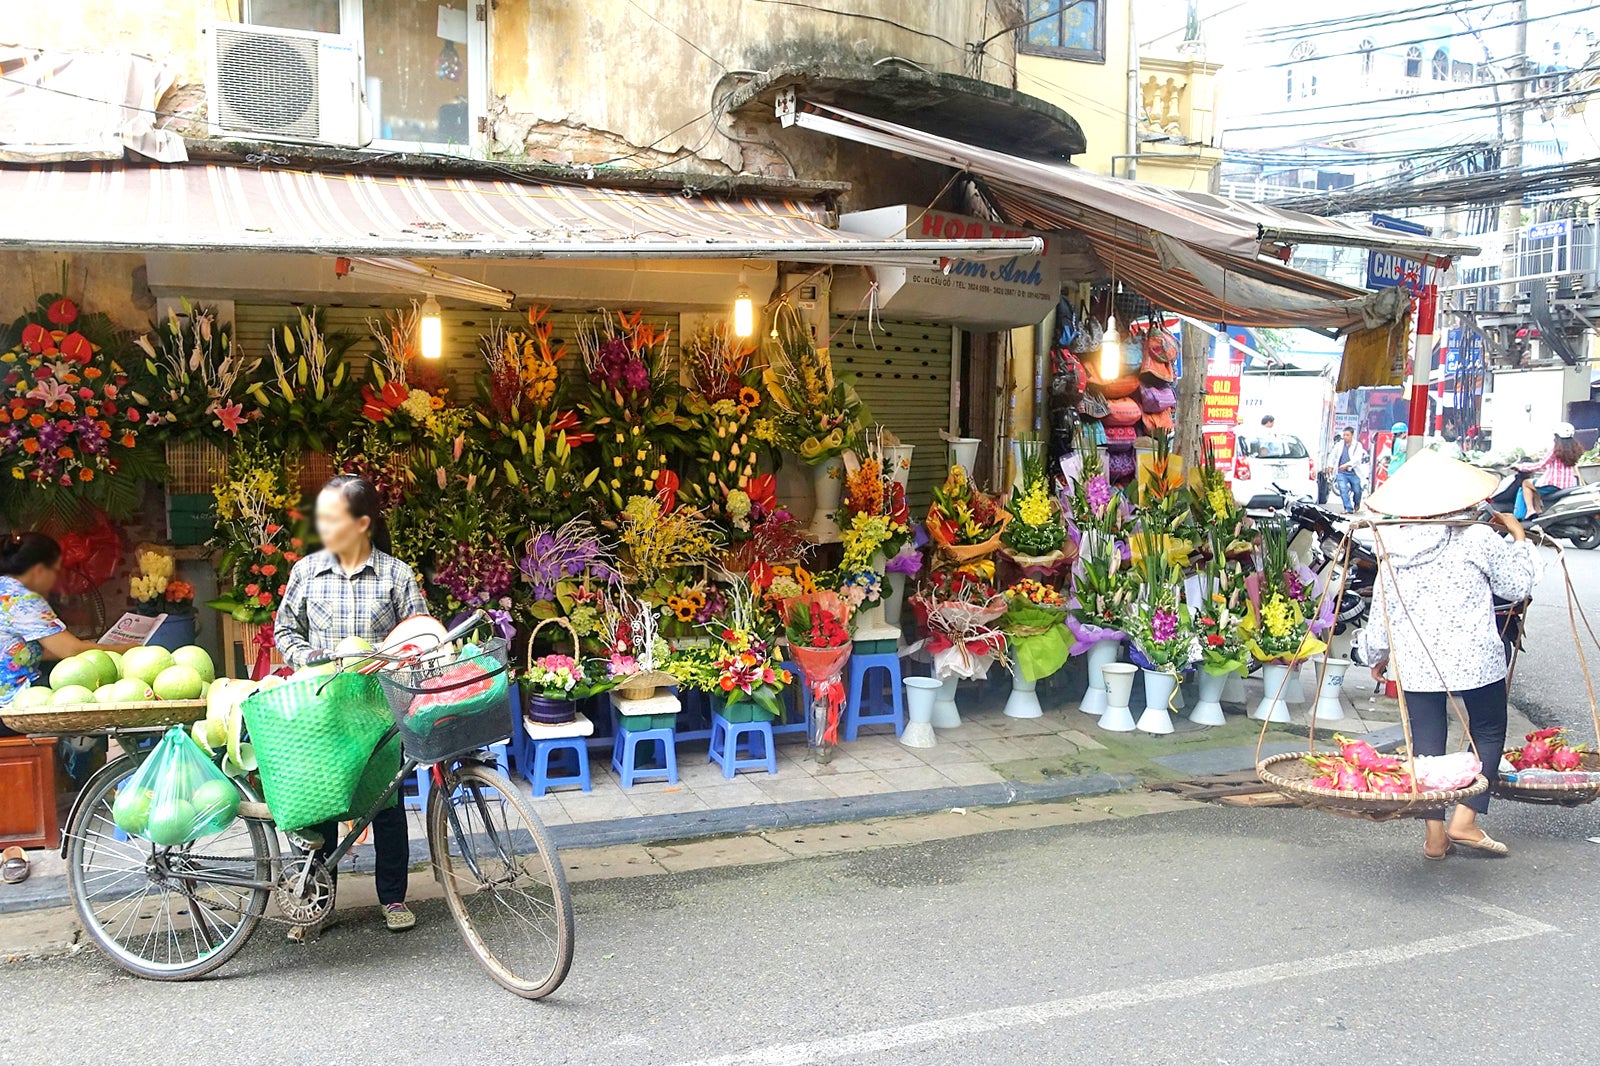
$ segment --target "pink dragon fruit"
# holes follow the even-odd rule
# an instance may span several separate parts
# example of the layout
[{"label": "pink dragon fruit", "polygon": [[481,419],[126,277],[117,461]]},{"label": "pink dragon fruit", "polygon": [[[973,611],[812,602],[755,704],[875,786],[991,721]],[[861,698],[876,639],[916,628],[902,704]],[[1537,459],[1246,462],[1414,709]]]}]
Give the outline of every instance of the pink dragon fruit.
[{"label": "pink dragon fruit", "polygon": [[1560,771],[1575,771],[1582,767],[1582,752],[1576,749],[1567,747],[1561,747],[1552,752],[1550,759],[1551,768]]},{"label": "pink dragon fruit", "polygon": [[1337,788],[1337,782],[1335,777],[1330,775],[1322,775],[1312,779],[1311,783],[1312,787],[1333,790]]},{"label": "pink dragon fruit", "polygon": [[1553,752],[1550,741],[1543,738],[1536,738],[1527,742],[1521,750],[1520,766],[1534,768],[1549,768]]},{"label": "pink dragon fruit", "polygon": [[1351,740],[1336,734],[1335,741],[1341,745],[1341,755],[1347,762],[1361,770],[1381,769],[1383,758],[1371,745],[1364,741]]},{"label": "pink dragon fruit", "polygon": [[1358,792],[1367,790],[1367,783],[1365,777],[1359,770],[1349,767],[1340,768],[1335,776],[1337,790]]}]

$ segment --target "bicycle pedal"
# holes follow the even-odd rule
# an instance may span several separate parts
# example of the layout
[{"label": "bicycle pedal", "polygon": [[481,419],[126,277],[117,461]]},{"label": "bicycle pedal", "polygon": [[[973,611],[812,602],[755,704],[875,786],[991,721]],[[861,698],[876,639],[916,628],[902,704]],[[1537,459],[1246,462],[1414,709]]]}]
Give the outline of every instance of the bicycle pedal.
[{"label": "bicycle pedal", "polygon": [[307,852],[315,852],[321,849],[324,843],[323,837],[319,834],[301,831],[286,832],[286,835],[293,844]]}]

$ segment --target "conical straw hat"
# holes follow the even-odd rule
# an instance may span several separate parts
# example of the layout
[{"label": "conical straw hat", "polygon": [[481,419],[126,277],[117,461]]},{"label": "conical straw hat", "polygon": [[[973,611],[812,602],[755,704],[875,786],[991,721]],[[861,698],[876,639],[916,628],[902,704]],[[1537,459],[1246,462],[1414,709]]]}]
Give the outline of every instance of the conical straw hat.
[{"label": "conical straw hat", "polygon": [[1424,448],[1407,459],[1400,468],[1368,496],[1364,508],[1379,514],[1402,518],[1431,518],[1465,511],[1493,495],[1500,483],[1500,476]]}]

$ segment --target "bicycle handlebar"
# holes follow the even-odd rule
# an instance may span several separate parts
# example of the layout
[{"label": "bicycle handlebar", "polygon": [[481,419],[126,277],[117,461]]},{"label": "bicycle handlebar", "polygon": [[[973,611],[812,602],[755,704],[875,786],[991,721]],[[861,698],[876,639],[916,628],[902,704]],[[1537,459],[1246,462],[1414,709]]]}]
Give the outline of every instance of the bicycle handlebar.
[{"label": "bicycle handlebar", "polygon": [[[406,644],[403,648],[403,654],[392,654],[382,649],[377,649],[346,653],[325,652],[321,655],[307,660],[306,665],[313,666],[354,661],[363,662],[377,660],[393,664],[407,663],[433,648],[419,649]],[[463,637],[480,626],[489,622],[488,616],[481,610],[474,610],[455,627],[447,632],[434,647],[450,643]]]}]

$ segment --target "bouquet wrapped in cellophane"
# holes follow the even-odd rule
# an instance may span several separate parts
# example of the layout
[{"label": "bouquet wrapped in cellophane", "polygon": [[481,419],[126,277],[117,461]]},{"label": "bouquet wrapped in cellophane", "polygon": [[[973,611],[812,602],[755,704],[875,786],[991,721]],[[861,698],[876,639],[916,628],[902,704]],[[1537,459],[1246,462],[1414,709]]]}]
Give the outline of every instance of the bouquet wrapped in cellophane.
[{"label": "bouquet wrapped in cellophane", "polygon": [[1067,662],[1073,642],[1065,624],[1068,609],[1066,600],[1061,591],[1032,579],[1024,579],[1009,587],[1005,592],[1008,608],[1001,624],[1009,640],[1012,658],[1025,681],[1037,681],[1054,674]]},{"label": "bouquet wrapped in cellophane", "polygon": [[1005,661],[1006,635],[1000,623],[1010,607],[1007,598],[982,579],[962,570],[934,572],[929,581],[910,601],[926,636],[920,647],[931,655],[935,677],[983,678],[994,660]]}]

